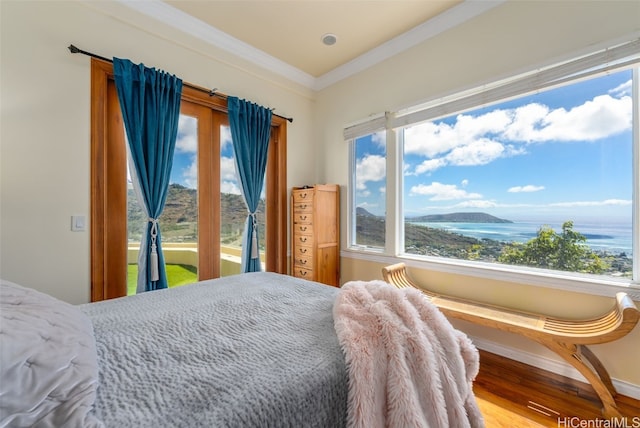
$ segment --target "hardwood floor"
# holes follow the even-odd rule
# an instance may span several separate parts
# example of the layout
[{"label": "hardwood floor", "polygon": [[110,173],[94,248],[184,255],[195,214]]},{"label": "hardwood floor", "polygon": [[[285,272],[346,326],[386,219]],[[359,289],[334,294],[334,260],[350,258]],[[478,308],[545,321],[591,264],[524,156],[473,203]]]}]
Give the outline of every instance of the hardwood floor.
[{"label": "hardwood floor", "polygon": [[479,374],[474,383],[474,390],[481,410],[484,416],[487,428],[500,428],[559,427],[563,428],[584,427],[601,427],[640,428],[640,400],[618,395],[616,399],[619,408],[627,423],[618,424],[608,420],[595,421],[602,418],[599,400],[589,384],[577,381],[487,352],[480,351],[481,366]]}]

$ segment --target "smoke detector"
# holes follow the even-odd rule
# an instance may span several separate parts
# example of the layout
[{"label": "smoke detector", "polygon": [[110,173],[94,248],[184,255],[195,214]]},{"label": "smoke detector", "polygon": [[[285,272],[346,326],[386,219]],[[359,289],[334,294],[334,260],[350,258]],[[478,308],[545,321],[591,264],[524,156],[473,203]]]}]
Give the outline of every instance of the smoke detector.
[{"label": "smoke detector", "polygon": [[337,41],[337,36],[334,34],[328,33],[324,35],[323,35],[321,40],[324,45],[330,46],[334,45]]}]

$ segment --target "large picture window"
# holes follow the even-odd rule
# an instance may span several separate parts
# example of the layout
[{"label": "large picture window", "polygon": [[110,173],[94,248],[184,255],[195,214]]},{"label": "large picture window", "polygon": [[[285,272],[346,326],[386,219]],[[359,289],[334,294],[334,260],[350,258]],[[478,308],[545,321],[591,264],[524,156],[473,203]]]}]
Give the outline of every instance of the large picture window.
[{"label": "large picture window", "polygon": [[[388,256],[469,268],[496,269],[528,275],[546,275],[622,285],[637,284],[640,279],[640,229],[640,41],[633,41],[620,46],[435,101],[400,112],[386,114],[385,130],[375,135],[385,139],[386,153],[398,153],[385,159],[386,187],[399,189],[397,197],[386,199],[388,205],[380,206],[369,192],[375,188],[371,179],[380,168],[372,159],[375,138],[372,134],[351,138],[352,203],[350,251],[363,251],[370,242],[377,242]],[[364,224],[371,225],[374,219],[385,223],[385,231],[362,235]],[[367,123],[360,123],[358,129],[367,129]],[[346,128],[345,137],[353,130]]]},{"label": "large picture window", "polygon": [[526,266],[539,268],[631,278],[632,274],[633,139],[632,126],[632,71],[627,70],[570,84],[554,89],[408,127],[403,129],[404,179],[404,252],[411,254]]}]

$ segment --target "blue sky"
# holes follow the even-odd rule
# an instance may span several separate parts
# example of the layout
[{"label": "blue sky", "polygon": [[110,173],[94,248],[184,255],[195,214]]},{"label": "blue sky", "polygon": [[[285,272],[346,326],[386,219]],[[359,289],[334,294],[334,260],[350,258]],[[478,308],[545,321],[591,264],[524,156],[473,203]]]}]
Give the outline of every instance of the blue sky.
[{"label": "blue sky", "polygon": [[[405,129],[404,164],[404,197],[405,216],[467,211],[480,211],[511,220],[545,220],[562,221],[605,217],[613,221],[631,222],[632,174],[631,71],[627,70],[545,92],[424,123]],[[384,215],[385,171],[383,133],[358,139],[356,147],[356,204],[377,215]]]}]

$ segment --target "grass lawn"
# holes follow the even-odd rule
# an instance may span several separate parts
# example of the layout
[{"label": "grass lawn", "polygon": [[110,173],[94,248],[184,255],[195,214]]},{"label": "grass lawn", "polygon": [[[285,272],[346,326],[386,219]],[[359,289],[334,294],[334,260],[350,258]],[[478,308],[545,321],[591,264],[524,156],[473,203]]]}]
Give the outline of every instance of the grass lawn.
[{"label": "grass lawn", "polygon": [[[166,264],[166,270],[169,288],[189,284],[197,281],[197,272],[196,267],[192,266],[175,264]],[[128,264],[127,283],[127,295],[131,295],[136,294],[138,268],[137,264]]]}]

